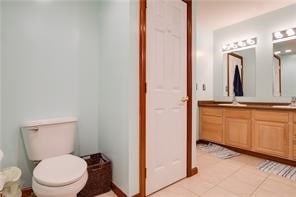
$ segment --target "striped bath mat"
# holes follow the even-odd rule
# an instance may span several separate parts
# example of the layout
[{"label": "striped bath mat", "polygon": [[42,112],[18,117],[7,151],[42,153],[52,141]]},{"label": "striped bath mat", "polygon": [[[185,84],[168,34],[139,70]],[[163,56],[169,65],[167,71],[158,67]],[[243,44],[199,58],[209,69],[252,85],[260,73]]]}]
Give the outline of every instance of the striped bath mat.
[{"label": "striped bath mat", "polygon": [[260,164],[257,168],[261,171],[276,174],[274,175],[279,175],[279,176],[287,178],[293,181],[296,181],[296,167],[291,166],[287,165],[272,161],[266,160],[266,161]]},{"label": "striped bath mat", "polygon": [[201,146],[201,150],[206,151],[204,152],[215,154],[218,158],[223,159],[227,159],[241,155],[238,153],[223,147],[224,146],[216,145],[218,144],[208,143],[210,144],[202,145]]}]

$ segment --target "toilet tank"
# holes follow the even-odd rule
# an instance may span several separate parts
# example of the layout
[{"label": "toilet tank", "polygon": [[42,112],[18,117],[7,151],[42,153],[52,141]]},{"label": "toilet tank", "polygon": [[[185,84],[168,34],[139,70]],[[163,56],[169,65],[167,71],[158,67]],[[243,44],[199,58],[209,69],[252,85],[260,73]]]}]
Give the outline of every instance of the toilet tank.
[{"label": "toilet tank", "polygon": [[42,120],[25,122],[21,129],[22,133],[27,154],[30,160],[35,161],[39,161],[51,157],[59,156],[60,155],[72,153],[74,150],[74,146],[76,127],[77,119],[71,117],[67,118],[63,118]]}]

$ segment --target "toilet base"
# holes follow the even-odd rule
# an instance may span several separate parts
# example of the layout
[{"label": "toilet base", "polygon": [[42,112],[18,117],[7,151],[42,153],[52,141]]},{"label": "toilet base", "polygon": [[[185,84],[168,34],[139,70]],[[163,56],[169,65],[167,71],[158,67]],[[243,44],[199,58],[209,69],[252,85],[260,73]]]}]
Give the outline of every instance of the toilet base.
[{"label": "toilet base", "polygon": [[88,178],[88,174],[86,171],[83,176],[77,181],[69,185],[58,187],[51,187],[39,184],[33,177],[32,186],[32,188],[34,192],[34,194],[38,197],[76,197],[77,195],[83,188],[86,184]]}]

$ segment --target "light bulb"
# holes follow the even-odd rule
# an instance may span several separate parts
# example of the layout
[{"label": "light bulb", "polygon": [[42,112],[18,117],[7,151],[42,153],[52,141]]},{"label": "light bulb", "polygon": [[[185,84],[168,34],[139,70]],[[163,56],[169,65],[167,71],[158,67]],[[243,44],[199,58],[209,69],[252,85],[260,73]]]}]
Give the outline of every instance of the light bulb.
[{"label": "light bulb", "polygon": [[274,54],[276,55],[281,54],[281,51],[275,51]]},{"label": "light bulb", "polygon": [[275,31],[274,36],[276,39],[280,39],[283,38],[283,34],[280,32],[276,32]]},{"label": "light bulb", "polygon": [[238,46],[243,47],[247,46],[245,45],[247,44],[243,41],[239,41],[241,42],[238,42]]},{"label": "light bulb", "polygon": [[292,36],[295,35],[295,31],[292,29],[288,29],[287,31],[286,29],[286,33],[288,36]]},{"label": "light bulb", "polygon": [[227,44],[223,45],[223,50],[229,50],[229,45],[225,45]]},{"label": "light bulb", "polygon": [[248,45],[254,45],[255,44],[255,40],[251,39],[248,39],[247,42]]},{"label": "light bulb", "polygon": [[234,49],[236,49],[238,47],[237,44],[233,43],[229,45],[231,46],[230,47]]}]

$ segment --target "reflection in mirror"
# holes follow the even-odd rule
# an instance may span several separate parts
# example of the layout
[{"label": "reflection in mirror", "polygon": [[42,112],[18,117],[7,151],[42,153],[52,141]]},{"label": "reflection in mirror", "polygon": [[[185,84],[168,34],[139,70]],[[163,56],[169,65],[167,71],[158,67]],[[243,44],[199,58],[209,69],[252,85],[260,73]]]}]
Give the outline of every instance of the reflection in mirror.
[{"label": "reflection in mirror", "polygon": [[292,96],[296,95],[296,86],[295,88],[296,78],[296,39],[291,39],[293,40],[288,40],[280,42],[273,43],[273,90],[274,96]]},{"label": "reflection in mirror", "polygon": [[255,96],[256,92],[255,85],[256,53],[255,48],[250,48],[244,50],[236,51],[229,53],[225,53],[223,58],[224,62],[224,85],[225,89],[224,92],[224,96]]}]

